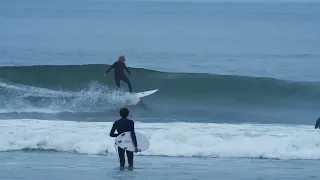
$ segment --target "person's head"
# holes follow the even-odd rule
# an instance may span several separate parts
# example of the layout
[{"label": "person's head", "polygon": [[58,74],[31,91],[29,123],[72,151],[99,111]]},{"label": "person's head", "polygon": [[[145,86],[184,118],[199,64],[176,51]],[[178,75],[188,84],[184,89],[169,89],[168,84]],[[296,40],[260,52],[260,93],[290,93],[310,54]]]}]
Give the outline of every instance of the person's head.
[{"label": "person's head", "polygon": [[122,56],[119,56],[118,61],[125,62],[125,60],[126,60],[124,55],[120,55]]},{"label": "person's head", "polygon": [[129,114],[129,110],[126,108],[121,108],[119,113],[122,118],[127,118]]}]

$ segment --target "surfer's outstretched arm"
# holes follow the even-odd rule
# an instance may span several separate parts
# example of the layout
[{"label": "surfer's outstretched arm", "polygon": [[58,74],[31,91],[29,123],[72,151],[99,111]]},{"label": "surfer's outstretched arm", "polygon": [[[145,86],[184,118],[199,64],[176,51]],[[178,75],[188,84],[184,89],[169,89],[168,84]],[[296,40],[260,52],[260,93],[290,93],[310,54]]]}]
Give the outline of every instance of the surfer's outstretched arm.
[{"label": "surfer's outstretched arm", "polygon": [[112,68],[113,69],[115,67],[115,63],[114,63],[106,70],[105,74],[108,74]]},{"label": "surfer's outstretched arm", "polygon": [[116,137],[119,135],[115,133],[116,128],[117,129],[115,124],[117,123],[114,123],[110,132],[110,136],[112,137]]}]

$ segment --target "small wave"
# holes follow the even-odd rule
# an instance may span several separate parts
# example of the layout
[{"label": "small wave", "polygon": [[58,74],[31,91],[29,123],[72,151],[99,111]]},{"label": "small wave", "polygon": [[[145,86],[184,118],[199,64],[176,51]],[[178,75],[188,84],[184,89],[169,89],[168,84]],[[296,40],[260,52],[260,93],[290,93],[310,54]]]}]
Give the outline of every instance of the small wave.
[{"label": "small wave", "polygon": [[[194,156],[206,158],[250,158],[283,159],[320,159],[320,146],[319,133],[310,126],[290,126],[268,125],[253,125],[247,124],[233,125],[229,124],[177,123],[144,123],[136,122],[136,131],[141,132],[150,139],[151,145],[148,150],[136,155],[167,156],[192,157]],[[114,148],[114,139],[109,137],[109,133],[112,123],[95,123],[52,121],[25,119],[26,120],[5,121],[0,121],[1,134],[0,139],[0,151],[37,150],[72,152],[88,154],[106,154],[116,155]]]},{"label": "small wave", "polygon": [[[130,68],[133,75],[129,77],[132,82],[134,91],[139,92],[152,89],[161,89],[161,94],[171,98],[192,98],[196,99],[213,98],[220,98],[237,102],[243,102],[243,100],[249,103],[255,103],[260,102],[262,103],[279,101],[283,100],[320,101],[320,83],[316,82],[298,82],[288,81],[270,78],[245,76],[202,74],[192,73],[171,73],[155,71],[141,68]],[[48,65],[44,66],[27,66],[5,67],[0,67],[1,72],[0,77],[7,84],[1,83],[0,87],[4,86],[31,94],[38,91],[42,91],[41,95],[44,96],[44,92],[58,96],[69,96],[78,91],[84,90],[90,84],[94,83],[114,89],[113,75],[110,72],[110,77],[104,79],[103,75],[108,66],[106,65]],[[9,82],[12,85],[19,84],[19,87],[15,86],[9,86]],[[127,88],[125,84],[123,88]],[[45,90],[40,89],[45,87]]]},{"label": "small wave", "polygon": [[[295,82],[269,78],[242,76],[184,73],[171,73],[155,71],[141,68],[131,68],[132,76],[128,76],[133,84],[134,93],[152,89],[160,89],[156,94],[144,99],[142,104],[139,99],[124,90],[117,91],[114,85],[112,72],[106,79],[102,76],[108,66],[102,65],[47,65],[45,66],[30,66],[0,67],[0,119],[15,118],[31,118],[54,119],[68,118],[72,119],[85,116],[89,119],[100,120],[114,114],[115,110],[124,106],[129,106],[133,108],[132,112],[142,117],[147,117],[174,119],[178,121],[185,121],[194,119],[199,122],[238,122],[299,123],[311,123],[318,115],[317,107],[320,103],[320,85],[316,82]],[[128,89],[125,83],[122,88]],[[180,108],[182,103],[184,107]]]}]

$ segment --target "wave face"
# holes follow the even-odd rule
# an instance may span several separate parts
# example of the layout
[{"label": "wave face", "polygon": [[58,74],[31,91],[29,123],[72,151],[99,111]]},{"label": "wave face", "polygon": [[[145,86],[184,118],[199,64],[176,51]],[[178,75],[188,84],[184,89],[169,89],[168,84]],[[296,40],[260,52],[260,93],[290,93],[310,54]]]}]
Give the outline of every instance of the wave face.
[{"label": "wave face", "polygon": [[[124,106],[130,106],[137,116],[172,119],[181,118],[199,120],[209,120],[227,122],[235,120],[244,122],[253,121],[261,121],[261,114],[280,112],[276,116],[281,115],[290,110],[305,112],[303,117],[312,118],[312,123],[320,101],[320,84],[316,82],[293,82],[269,78],[241,76],[182,73],[170,73],[154,71],[140,68],[130,68],[132,74],[130,78],[135,92],[139,92],[154,89],[160,89],[156,94],[141,100],[128,93],[126,84],[122,84],[122,90],[117,91],[114,85],[112,71],[106,79],[103,75],[108,66],[102,65],[66,65],[57,66],[49,65],[47,66],[34,66],[0,67],[0,73],[0,117],[7,118],[27,117],[34,118],[55,118],[63,116],[69,116],[79,120],[79,116],[85,119],[104,119],[108,116],[117,116],[117,109]],[[296,114],[292,111],[285,117],[297,122]],[[260,120],[254,120],[259,116]]]},{"label": "wave face", "polygon": [[[139,153],[138,155],[167,156],[197,157],[210,158],[256,158],[279,159],[320,159],[320,144],[319,133],[307,126],[277,126],[240,124],[242,125],[191,123],[142,123],[136,122],[137,132],[141,132],[149,138],[151,145],[147,151]],[[74,122],[35,120],[26,120],[4,121],[0,121],[1,132],[0,141],[0,152],[10,151],[33,150],[73,152],[87,154],[108,155],[115,155],[114,143],[114,139],[108,136],[112,123],[108,122]]]}]

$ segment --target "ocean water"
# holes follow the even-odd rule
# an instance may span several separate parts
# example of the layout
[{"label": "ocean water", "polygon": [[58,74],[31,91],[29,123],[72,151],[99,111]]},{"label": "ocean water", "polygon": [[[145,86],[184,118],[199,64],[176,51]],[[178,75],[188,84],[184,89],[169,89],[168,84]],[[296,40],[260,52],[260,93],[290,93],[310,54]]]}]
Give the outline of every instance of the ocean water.
[{"label": "ocean water", "polygon": [[[315,120],[319,118],[320,88],[320,34],[320,1],[273,2],[257,1],[171,1],[160,0],[156,1],[47,0],[9,0],[0,2],[0,130],[0,179],[80,179],[209,179],[216,178],[229,180],[240,179],[265,180],[274,179],[319,179],[318,170],[320,155],[320,131],[314,128]],[[128,107],[136,128],[150,139],[150,149],[135,155],[135,170],[120,172],[113,141],[109,134],[113,122],[118,119],[118,112],[120,107]],[[154,89],[160,89],[157,93],[140,100],[128,93],[126,84],[121,84],[121,91],[115,89],[112,72],[107,78],[103,77],[105,70],[123,53],[127,58],[127,65],[132,73],[129,77],[136,92]]]}]

